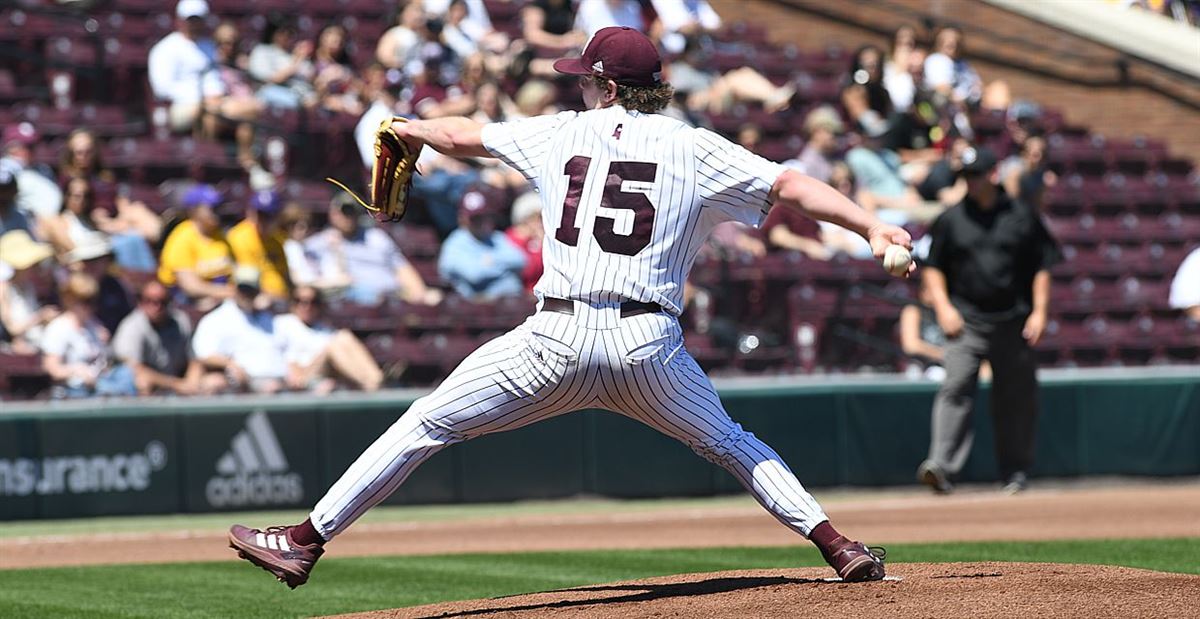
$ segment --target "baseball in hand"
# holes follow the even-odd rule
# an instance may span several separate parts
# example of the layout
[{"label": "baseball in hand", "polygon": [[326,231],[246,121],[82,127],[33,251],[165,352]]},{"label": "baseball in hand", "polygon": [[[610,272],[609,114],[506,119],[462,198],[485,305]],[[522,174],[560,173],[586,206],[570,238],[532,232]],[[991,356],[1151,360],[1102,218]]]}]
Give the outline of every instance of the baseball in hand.
[{"label": "baseball in hand", "polygon": [[887,247],[883,259],[883,265],[886,271],[895,276],[902,277],[907,272],[912,261],[910,252],[902,246],[893,244]]}]

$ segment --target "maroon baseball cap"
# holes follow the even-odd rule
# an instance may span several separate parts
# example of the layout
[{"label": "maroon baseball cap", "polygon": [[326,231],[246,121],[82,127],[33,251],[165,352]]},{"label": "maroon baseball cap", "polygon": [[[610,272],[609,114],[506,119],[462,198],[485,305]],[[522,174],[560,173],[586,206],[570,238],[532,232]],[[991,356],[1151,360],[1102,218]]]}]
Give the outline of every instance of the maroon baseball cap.
[{"label": "maroon baseball cap", "polygon": [[481,216],[496,216],[505,213],[508,207],[502,190],[481,183],[477,183],[468,187],[460,199],[458,207],[460,214],[470,218]]},{"label": "maroon baseball cap", "polygon": [[644,34],[631,28],[614,26],[600,29],[587,44],[580,57],[560,59],[554,62],[553,68],[560,73],[575,75],[594,75],[610,79],[621,85],[648,87],[661,84],[661,59],[655,46]]},{"label": "maroon baseball cap", "polygon": [[5,148],[12,144],[21,144],[25,146],[30,146],[37,142],[39,138],[38,132],[32,124],[28,122],[23,122],[5,127],[0,142]]}]

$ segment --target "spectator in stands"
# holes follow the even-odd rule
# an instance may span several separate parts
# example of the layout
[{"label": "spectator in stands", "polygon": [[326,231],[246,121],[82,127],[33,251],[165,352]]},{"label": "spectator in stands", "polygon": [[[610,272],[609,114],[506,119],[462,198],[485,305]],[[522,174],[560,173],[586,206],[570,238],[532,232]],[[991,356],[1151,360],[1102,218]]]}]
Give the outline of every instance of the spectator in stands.
[{"label": "spectator in stands", "polygon": [[[855,259],[866,260],[873,259],[871,248],[861,236],[835,224],[827,222],[819,222],[821,230],[820,237],[823,244],[835,254],[841,253]],[[857,188],[853,174],[846,163],[840,161],[835,163],[828,183],[844,195],[856,200],[864,208],[870,210],[876,208],[875,199],[870,192]]]},{"label": "spectator in stands", "polygon": [[668,66],[670,81],[676,92],[686,94],[686,107],[716,114],[726,114],[736,103],[759,103],[767,112],[776,112],[787,108],[796,92],[793,85],[777,86],[759,72],[749,66],[731,70],[723,74],[711,68],[711,62],[696,36],[688,39],[684,54]]},{"label": "spectator in stands", "polygon": [[469,186],[479,183],[481,176],[479,170],[459,159],[443,155],[432,149],[422,149],[418,165],[422,171],[421,175],[414,177],[411,193],[413,197],[422,201],[432,222],[442,236],[449,235],[458,224],[458,207]]},{"label": "spectator in stands", "polygon": [[83,179],[89,181],[94,193],[107,198],[112,198],[90,212],[97,228],[110,235],[133,234],[140,235],[149,243],[157,243],[161,234],[162,223],[161,218],[140,201],[133,201],[113,189],[115,174],[103,164],[95,135],[88,128],[77,128],[68,135],[60,160],[58,177],[65,190],[72,179]]},{"label": "spectator in stands", "polygon": [[828,183],[832,173],[839,146],[838,141],[846,129],[836,109],[829,105],[822,105],[810,111],[805,118],[804,129],[808,140],[798,157],[784,163],[785,166],[792,167],[813,178]]},{"label": "spectator in stands", "polygon": [[354,130],[354,136],[364,168],[369,169],[374,165],[374,140],[376,132],[383,120],[398,115],[397,98],[388,84],[387,69],[382,65],[375,63],[364,69],[364,80],[361,95],[366,106]]},{"label": "spectator in stands", "polygon": [[534,79],[523,84],[518,90],[514,97],[514,101],[521,116],[526,117],[556,113],[558,109],[556,103],[557,94],[552,84],[544,80]]},{"label": "spectator in stands", "polygon": [[283,109],[297,109],[301,107],[311,107],[317,103],[317,95],[312,83],[315,73],[315,69],[310,59],[313,52],[313,42],[305,40],[296,41],[296,27],[286,18],[277,15],[269,19],[258,44],[252,50],[249,58],[248,73],[262,84],[257,93],[258,98],[271,107]]},{"label": "spectator in stands", "polygon": [[511,219],[512,224],[506,232],[508,239],[525,254],[526,261],[521,276],[525,289],[531,291],[543,273],[542,250],[544,234],[540,198],[536,192],[526,191],[513,202]]},{"label": "spectator in stands", "polygon": [[945,27],[936,34],[932,53],[926,59],[924,68],[925,82],[926,86],[951,101],[968,105],[976,105],[983,96],[983,82],[979,76],[962,57],[963,35],[959,29],[952,27]]},{"label": "spectator in stands", "polygon": [[[503,50],[502,46],[497,49],[497,45],[502,43],[507,44],[507,36],[493,31],[489,20],[485,23],[471,19],[470,9],[466,0],[452,0],[443,16],[444,24],[442,32],[442,41],[462,59],[481,51]],[[481,14],[487,18],[486,8]]]},{"label": "spectator in stands", "polygon": [[[900,112],[907,111],[912,103],[916,88],[923,84],[924,51],[916,46],[916,30],[911,25],[902,25],[894,31],[890,44],[890,52],[884,66],[883,84],[891,99],[893,109]],[[917,69],[914,81],[913,68],[915,64]],[[918,62],[914,63],[914,55]]]},{"label": "spectator in stands", "polygon": [[398,16],[397,24],[384,33],[377,44],[376,53],[376,60],[386,68],[403,70],[409,63],[417,59],[423,43],[428,41],[425,25],[427,18],[422,3],[418,1],[409,1],[401,10]]},{"label": "spectator in stands", "polygon": [[1006,110],[1005,117],[1006,135],[1010,140],[1010,152],[1015,152],[1020,150],[1028,138],[1041,133],[1041,124],[1043,116],[1043,111],[1040,105],[1032,101],[1024,100],[1016,100]]},{"label": "spectator in stands", "polygon": [[256,191],[251,198],[244,219],[228,231],[227,239],[236,267],[252,267],[260,273],[262,292],[273,300],[283,301],[288,298],[290,271],[284,247],[286,236],[275,222],[282,208],[282,200],[273,190]]},{"label": "spectator in stands", "polygon": [[221,75],[221,80],[226,86],[226,92],[233,94],[231,87],[243,89],[240,94],[253,96],[253,89],[248,80],[246,69],[249,63],[249,58],[243,47],[243,41],[240,29],[234,21],[227,20],[221,22],[214,30],[213,35],[214,53],[214,60]]},{"label": "spectator in stands", "polygon": [[114,182],[116,178],[114,173],[104,165],[94,133],[88,128],[78,128],[71,131],[68,135],[60,157],[58,170],[60,182],[73,178],[82,178],[95,182]]},{"label": "spectator in stands", "polygon": [[255,306],[260,294],[258,272],[252,267],[238,267],[233,275],[230,295],[218,306],[199,320],[192,338],[192,354],[207,370],[224,374],[230,386],[236,389],[268,394],[283,391],[287,386],[288,369],[281,343],[274,333],[274,316],[272,312]]},{"label": "spectator in stands", "polygon": [[[78,246],[99,242],[111,244],[118,264],[123,268],[133,271],[152,272],[157,268],[157,262],[147,240],[118,216],[116,195],[104,196],[105,208],[97,208],[96,185],[82,177],[75,177],[68,180],[64,186],[65,206],[59,215],[46,218],[43,224],[45,235],[59,254],[64,256]],[[111,192],[112,184],[100,185]]]},{"label": "spectator in stands", "polygon": [[61,210],[63,195],[53,180],[54,176],[52,171],[35,163],[33,157],[34,149],[40,138],[34,126],[28,122],[22,122],[6,127],[3,132],[1,160],[16,168],[15,174],[19,190],[16,196],[16,207],[28,215],[38,219],[57,214]]},{"label": "spectator in stands", "polygon": [[114,261],[112,245],[107,241],[99,238],[93,238],[86,243],[75,247],[64,257],[69,271],[86,273],[98,283],[98,291],[95,303],[95,313],[98,320],[110,333],[115,331],[120,322],[134,309],[133,296],[128,288],[119,276],[121,271]]},{"label": "spectator in stands", "polygon": [[[496,34],[484,0],[423,0],[423,7],[428,15],[442,20],[448,24],[453,18],[460,23],[460,28],[466,33],[477,40],[481,40],[490,35]],[[462,17],[452,17],[457,10],[462,12]]]},{"label": "spectator in stands", "polygon": [[841,94],[842,104],[853,124],[866,135],[879,136],[887,132],[888,119],[892,111],[891,98],[883,84],[883,52],[872,44],[860,48],[855,52],[853,62],[848,75],[844,78]]},{"label": "spectator in stands", "polygon": [[[226,92],[211,58],[201,46],[205,31],[205,19],[210,12],[206,0],[180,0],[176,7],[176,30],[162,39],[150,49],[148,63],[149,82],[155,97],[169,103],[168,125],[171,130],[181,132],[194,130],[202,118],[202,133],[210,138],[216,136],[224,120],[242,123],[254,120],[261,106],[252,98],[233,96]],[[239,141],[240,155],[245,158],[249,144]]]},{"label": "spectator in stands", "polygon": [[707,0],[650,0],[657,17],[656,30],[651,37],[660,41],[663,49],[671,54],[678,54],[684,51],[688,37],[706,38],[721,27],[721,18],[712,8]]},{"label": "spectator in stands", "polygon": [[522,24],[522,37],[528,43],[538,47],[564,50],[584,45],[588,34],[575,28],[576,20],[576,13],[572,0],[534,0],[525,5],[521,12]]},{"label": "spectator in stands", "polygon": [[962,159],[963,153],[972,148],[971,143],[963,137],[955,137],[943,157],[934,163],[925,176],[916,186],[918,192],[924,200],[935,200],[944,205],[949,206],[956,204],[962,200],[966,193],[966,181],[959,176],[963,163]]},{"label": "spectator in stands", "polygon": [[478,184],[464,193],[459,206],[459,226],[444,242],[438,259],[438,272],[454,289],[458,294],[468,299],[481,300],[520,294],[524,290],[521,275],[526,265],[525,253],[508,240],[504,233],[497,230],[498,221],[507,206],[500,191]]},{"label": "spectator in stands", "polygon": [[1000,165],[1000,173],[1003,186],[1009,194],[1039,209],[1042,205],[1045,188],[1054,186],[1057,182],[1057,175],[1046,167],[1046,155],[1047,143],[1044,137],[1034,135],[1027,138],[1022,145],[1019,153],[1008,158]]},{"label": "spectator in stands", "polygon": [[603,27],[618,26],[631,28],[640,32],[650,32],[649,24],[645,22],[640,3],[636,0],[579,0],[575,27],[591,36]]},{"label": "spectator in stands", "polygon": [[313,83],[318,100],[323,108],[332,112],[359,115],[364,111],[359,97],[360,85],[347,49],[347,35],[344,27],[336,23],[332,23],[325,26],[318,34],[316,47],[313,53],[313,62],[315,74]]},{"label": "spectator in stands", "polygon": [[473,105],[471,98],[456,84],[461,74],[458,65],[458,59],[450,49],[437,43],[423,45],[418,60],[409,65],[413,70],[411,74],[411,88],[406,90],[409,94],[412,110],[422,118],[432,118],[469,113]]},{"label": "spectator in stands", "polygon": [[515,103],[503,92],[495,81],[486,81],[479,85],[475,92],[476,111],[470,118],[482,123],[490,123],[516,119],[521,117]]},{"label": "spectator in stands", "polygon": [[739,129],[736,137],[736,141],[738,145],[755,154],[759,154],[763,139],[762,130],[755,124],[748,123],[742,125]]},{"label": "spectator in stands", "polygon": [[386,297],[395,296],[409,303],[435,305],[441,301],[441,291],[427,286],[415,268],[402,254],[394,241],[381,228],[360,226],[360,219],[366,212],[352,199],[342,193],[332,201],[328,213],[329,227],[310,238],[305,244],[306,252],[317,259],[318,282],[347,282],[348,286],[338,292],[355,302],[363,304],[377,304]]},{"label": "spectator in stands", "polygon": [[762,234],[771,248],[784,250],[797,251],[814,260],[830,260],[833,256],[833,251],[823,243],[821,236],[821,227],[818,222],[799,213],[792,209],[780,209],[772,208],[762,226]]},{"label": "spectator in stands", "polygon": [[42,337],[43,367],[55,383],[54,397],[85,397],[95,395],[133,395],[137,393],[131,368],[117,362],[108,349],[109,332],[95,317],[94,305],[98,291],[98,283],[85,273],[71,273],[59,291],[64,312],[48,324]]},{"label": "spectator in stands", "polygon": [[1191,251],[1180,265],[1172,282],[1169,294],[1169,305],[1174,309],[1180,310],[1192,321],[1200,322],[1200,246]]},{"label": "spectator in stands", "polygon": [[845,160],[857,181],[859,189],[857,201],[866,208],[879,209],[877,214],[886,221],[899,225],[912,221],[929,221],[943,210],[937,204],[927,204],[913,185],[926,177],[931,165],[941,158],[941,154],[934,146],[933,138],[936,131],[928,125],[924,114],[929,110],[921,103],[910,107],[909,113],[892,114],[890,122],[881,125],[870,123],[862,143],[849,151]]},{"label": "spectator in stands", "polygon": [[348,280],[340,282],[332,286],[325,286],[318,283],[318,275],[312,256],[306,252],[304,244],[309,237],[311,229],[311,216],[305,208],[295,203],[286,204],[278,217],[278,225],[284,236],[283,249],[288,268],[289,279],[293,286],[311,285],[323,288],[330,287],[339,287],[348,285]]},{"label": "spectator in stands", "polygon": [[34,220],[17,207],[17,198],[19,190],[18,176],[21,170],[16,162],[6,158],[0,160],[0,234],[14,230],[23,230],[30,236],[35,238],[39,237],[39,228]]},{"label": "spectator in stands", "polygon": [[938,322],[949,339],[943,358],[947,375],[934,401],[929,455],[918,470],[918,479],[938,492],[952,490],[951,480],[965,465],[973,442],[972,417],[980,360],[989,359],[993,370],[992,411],[996,433],[996,459],[1006,492],[1023,491],[1033,458],[1035,426],[1038,408],[1035,347],[1045,329],[1050,295],[1050,268],[1058,259],[1058,249],[1036,210],[1001,191],[993,154],[985,148],[964,152],[962,173],[968,185],[967,198],[941,215],[930,228],[932,240],[923,272]]},{"label": "spectator in stands", "polygon": [[117,359],[132,369],[138,393],[144,395],[163,393],[182,395],[219,392],[225,381],[210,378],[205,382],[203,367],[190,353],[191,324],[186,314],[172,307],[170,293],[161,283],[152,281],[139,291],[137,308],[120,323],[113,338],[113,352]]},{"label": "spectator in stands", "polygon": [[61,313],[56,305],[39,303],[36,281],[40,272],[48,278],[50,272],[44,269],[53,254],[53,248],[48,244],[35,242],[25,230],[12,230],[0,236],[0,334],[14,353],[32,354],[38,351],[46,325]]},{"label": "spectator in stands", "polygon": [[227,284],[234,266],[232,253],[215,211],[221,200],[220,194],[211,185],[196,185],[183,196],[182,204],[188,213],[188,218],[173,229],[164,243],[158,273],[159,280],[170,289],[189,298],[201,309],[211,308],[231,296],[232,292]]},{"label": "spectator in stands", "polygon": [[383,381],[383,372],[361,341],[348,329],[335,330],[325,323],[323,316],[323,300],[319,291],[311,286],[299,286],[292,293],[291,313],[275,316],[274,331],[283,344],[284,356],[288,364],[289,374],[288,382],[295,388],[305,386],[317,393],[327,392],[335,387],[337,379],[352,383],[358,389],[368,392],[378,391]]}]

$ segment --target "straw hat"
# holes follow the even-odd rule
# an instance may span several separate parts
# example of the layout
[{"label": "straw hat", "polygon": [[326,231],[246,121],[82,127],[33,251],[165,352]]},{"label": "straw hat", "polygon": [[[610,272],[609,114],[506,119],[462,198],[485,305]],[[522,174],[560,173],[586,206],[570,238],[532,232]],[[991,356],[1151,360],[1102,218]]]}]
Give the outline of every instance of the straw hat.
[{"label": "straw hat", "polygon": [[15,270],[21,270],[29,268],[52,256],[54,252],[50,245],[34,241],[25,230],[12,230],[0,236],[0,261],[6,264]]}]

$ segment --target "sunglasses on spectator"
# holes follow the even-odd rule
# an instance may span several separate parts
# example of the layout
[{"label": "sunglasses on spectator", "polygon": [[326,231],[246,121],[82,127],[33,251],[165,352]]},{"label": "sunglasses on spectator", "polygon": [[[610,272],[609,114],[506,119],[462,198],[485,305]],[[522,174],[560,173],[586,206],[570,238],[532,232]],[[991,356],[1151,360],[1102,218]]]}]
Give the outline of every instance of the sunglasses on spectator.
[{"label": "sunglasses on spectator", "polygon": [[147,297],[145,296],[140,299],[140,301],[148,305],[161,306],[166,306],[169,302],[169,297]]},{"label": "sunglasses on spectator", "polygon": [[300,306],[319,306],[320,304],[319,300],[315,298],[307,297],[305,298],[295,298],[293,301],[295,305]]}]

